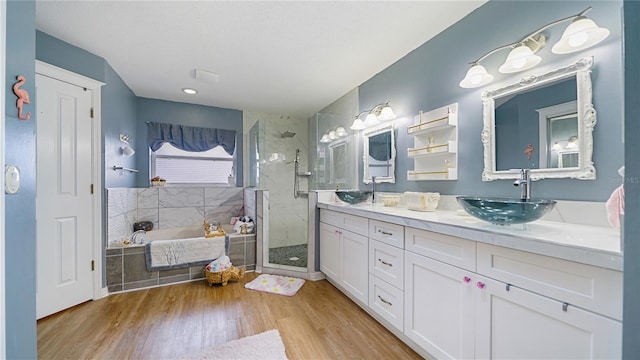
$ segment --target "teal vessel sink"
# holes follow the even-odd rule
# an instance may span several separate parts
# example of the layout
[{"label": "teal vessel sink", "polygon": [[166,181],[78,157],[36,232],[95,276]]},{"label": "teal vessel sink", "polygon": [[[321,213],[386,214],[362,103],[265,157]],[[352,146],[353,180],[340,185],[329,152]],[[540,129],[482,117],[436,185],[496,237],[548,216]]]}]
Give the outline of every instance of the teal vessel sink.
[{"label": "teal vessel sink", "polygon": [[339,199],[347,203],[352,204],[356,204],[361,203],[367,201],[370,197],[373,191],[335,191],[335,192]]},{"label": "teal vessel sink", "polygon": [[557,202],[554,200],[534,199],[524,200],[517,198],[482,197],[468,196],[458,196],[457,201],[467,213],[481,220],[500,225],[506,225],[528,223],[539,219],[552,210]]}]

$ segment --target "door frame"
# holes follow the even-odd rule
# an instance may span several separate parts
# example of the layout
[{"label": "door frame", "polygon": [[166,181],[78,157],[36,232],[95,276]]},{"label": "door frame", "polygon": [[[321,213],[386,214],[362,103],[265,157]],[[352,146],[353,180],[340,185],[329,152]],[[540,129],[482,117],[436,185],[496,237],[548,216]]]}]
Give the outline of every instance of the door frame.
[{"label": "door frame", "polygon": [[[0,230],[0,259],[3,263],[0,267],[0,358],[6,358],[5,313],[5,262],[5,206],[4,183],[4,175],[0,177]],[[6,41],[5,37],[6,31],[6,1],[0,1],[0,84],[4,84],[0,88],[0,163],[4,169],[5,159],[4,155],[5,123],[5,100],[6,96],[5,91],[6,90],[5,81],[6,64],[5,63]]]},{"label": "door frame", "polygon": [[93,212],[92,216],[93,232],[92,254],[94,262],[93,281],[93,300],[108,296],[107,288],[102,286],[103,274],[103,254],[102,237],[103,231],[102,214],[103,210],[102,181],[102,160],[101,156],[102,152],[101,121],[101,88],[105,83],[72,72],[44,62],[36,60],[36,73],[48,77],[92,90],[92,106],[94,114],[92,128],[92,183],[94,186],[94,192],[92,200],[92,208]]}]

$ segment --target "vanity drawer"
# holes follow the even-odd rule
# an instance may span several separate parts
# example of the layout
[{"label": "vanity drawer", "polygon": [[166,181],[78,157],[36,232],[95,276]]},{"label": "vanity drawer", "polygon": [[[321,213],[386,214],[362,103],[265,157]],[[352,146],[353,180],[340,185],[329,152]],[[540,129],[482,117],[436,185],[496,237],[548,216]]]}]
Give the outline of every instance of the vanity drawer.
[{"label": "vanity drawer", "polygon": [[404,250],[404,226],[375,220],[369,220],[369,237],[371,238],[399,248]]},{"label": "vanity drawer", "polygon": [[404,312],[404,293],[400,290],[371,274],[369,276],[369,305],[370,309],[383,318],[393,326],[400,330],[403,330]]},{"label": "vanity drawer", "polygon": [[324,209],[320,209],[320,221],[343,229],[348,230],[353,232],[364,236],[368,236],[368,219],[361,217],[343,213]]},{"label": "vanity drawer", "polygon": [[404,251],[398,248],[370,238],[369,241],[369,273],[377,276],[377,277],[402,290],[404,286]]},{"label": "vanity drawer", "polygon": [[623,273],[618,271],[593,266],[560,259],[482,243],[478,243],[477,247],[478,255],[478,273],[551,298],[619,320],[622,320],[622,303]]},{"label": "vanity drawer", "polygon": [[405,246],[406,250],[441,261],[448,264],[472,271],[476,272],[476,242],[456,237],[424,230],[406,227],[405,232],[406,241]]}]

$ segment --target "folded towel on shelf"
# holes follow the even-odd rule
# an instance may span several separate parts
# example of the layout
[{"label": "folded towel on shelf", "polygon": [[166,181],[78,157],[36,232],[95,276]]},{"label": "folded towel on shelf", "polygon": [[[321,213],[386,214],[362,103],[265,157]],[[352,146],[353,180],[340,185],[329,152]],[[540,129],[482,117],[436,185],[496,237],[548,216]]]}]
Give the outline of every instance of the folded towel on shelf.
[{"label": "folded towel on shelf", "polygon": [[149,271],[174,269],[206,264],[225,255],[225,236],[218,236],[220,237],[208,238],[202,237],[185,239],[167,240],[155,240],[146,244],[145,248],[146,264]]},{"label": "folded towel on shelf", "polygon": [[606,205],[607,217],[608,221],[613,228],[619,229],[621,225],[620,222],[620,215],[624,213],[624,187],[625,186],[621,185],[614,190],[609,198],[606,202],[605,207]]},{"label": "folded towel on shelf", "polygon": [[232,264],[229,257],[225,255],[213,261],[206,266],[207,271],[212,272],[220,272],[228,269],[232,267]]}]

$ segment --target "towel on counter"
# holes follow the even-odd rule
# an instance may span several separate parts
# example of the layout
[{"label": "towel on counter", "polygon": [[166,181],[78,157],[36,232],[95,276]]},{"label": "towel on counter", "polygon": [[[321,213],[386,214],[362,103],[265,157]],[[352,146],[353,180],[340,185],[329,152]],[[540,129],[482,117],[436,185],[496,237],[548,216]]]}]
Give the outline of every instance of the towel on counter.
[{"label": "towel on counter", "polygon": [[145,245],[146,264],[149,271],[164,270],[173,269],[206,264],[225,255],[225,235],[212,238],[207,238],[203,237],[195,238],[171,240],[157,240],[150,242]]},{"label": "towel on counter", "polygon": [[206,266],[207,271],[215,273],[224,271],[231,268],[232,264],[229,257],[225,255],[213,261]]},{"label": "towel on counter", "polygon": [[611,195],[605,204],[606,208],[608,221],[613,228],[618,229],[620,228],[620,215],[624,213],[624,187],[625,186],[621,185],[613,191]]}]

